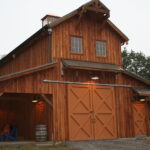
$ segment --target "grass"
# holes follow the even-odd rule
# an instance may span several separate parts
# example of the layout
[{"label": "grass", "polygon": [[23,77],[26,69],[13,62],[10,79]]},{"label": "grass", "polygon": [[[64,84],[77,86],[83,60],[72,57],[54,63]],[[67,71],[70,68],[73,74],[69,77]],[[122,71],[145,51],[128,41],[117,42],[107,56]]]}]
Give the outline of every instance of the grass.
[{"label": "grass", "polygon": [[79,150],[79,149],[68,147],[64,145],[49,146],[39,146],[32,144],[33,145],[30,144],[28,145],[8,145],[10,146],[3,145],[5,146],[0,146],[0,150]]}]

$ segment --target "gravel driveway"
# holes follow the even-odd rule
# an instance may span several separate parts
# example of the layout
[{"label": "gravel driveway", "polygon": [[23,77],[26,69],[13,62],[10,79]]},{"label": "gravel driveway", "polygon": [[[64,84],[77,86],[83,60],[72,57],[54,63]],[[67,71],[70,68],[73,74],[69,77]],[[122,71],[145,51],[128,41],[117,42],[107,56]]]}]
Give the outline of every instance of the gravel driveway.
[{"label": "gravel driveway", "polygon": [[71,142],[67,142],[67,145],[74,147],[80,148],[82,150],[150,150],[150,140],[137,140],[134,138],[127,138],[129,139],[124,139],[108,140],[91,141],[87,141]]}]

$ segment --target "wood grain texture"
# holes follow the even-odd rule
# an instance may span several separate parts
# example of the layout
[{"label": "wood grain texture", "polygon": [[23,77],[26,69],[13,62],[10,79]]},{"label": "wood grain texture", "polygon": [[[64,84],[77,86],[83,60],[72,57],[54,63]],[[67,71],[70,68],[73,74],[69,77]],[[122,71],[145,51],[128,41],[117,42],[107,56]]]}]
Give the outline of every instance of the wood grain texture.
[{"label": "wood grain texture", "polygon": [[0,75],[8,74],[11,73],[23,70],[29,68],[42,65],[47,63],[49,62],[48,53],[48,35],[44,35],[46,36],[42,36],[35,41],[33,41],[30,45],[30,43],[21,49],[25,49],[20,53],[16,53],[14,59],[13,57],[6,63],[5,63],[1,66],[0,67]]},{"label": "wood grain texture", "polygon": [[[100,79],[96,81],[91,81],[90,74],[91,70],[71,69],[64,69],[61,63],[61,59],[73,59],[78,60],[104,63],[115,64],[122,67],[121,52],[121,44],[122,40],[107,24],[103,25],[102,23],[95,20],[87,14],[82,17],[79,23],[78,17],[76,16],[56,26],[52,30],[52,37],[51,35],[52,43],[52,53],[49,55],[48,40],[48,36],[44,35],[32,43],[28,44],[21,53],[17,53],[15,57],[11,59],[0,68],[0,75],[8,74],[29,68],[46,64],[51,60],[49,57],[52,56],[52,61],[58,62],[54,68],[48,68],[27,74],[23,76],[18,76],[5,81],[0,81],[0,93],[4,93],[4,99],[0,96],[0,126],[2,122],[7,122],[9,118],[9,115],[15,118],[18,125],[21,129],[20,130],[21,135],[26,139],[33,139],[34,133],[33,134],[35,124],[43,123],[48,124],[49,140],[62,141],[69,140],[69,126],[68,113],[69,109],[68,100],[68,87],[66,84],[50,83],[44,83],[43,80],[73,81],[74,82],[99,83],[106,84],[113,84],[130,85],[136,88],[146,88],[150,89],[150,86],[128,75],[115,72],[97,71],[93,71]],[[122,138],[125,137],[134,137],[135,135],[132,103],[135,95],[131,88],[114,87],[113,90],[115,109],[113,113],[116,119],[116,126],[117,130],[114,137]],[[45,103],[34,106],[30,103],[30,94],[45,94],[49,95],[53,105],[53,109],[50,109]],[[71,36],[79,36],[83,38],[83,54],[75,54],[71,53],[71,42],[70,40]],[[95,42],[97,40],[106,41],[107,47],[107,57],[96,57]],[[5,96],[5,94],[16,94],[14,98]],[[24,131],[24,124],[29,121],[30,123]],[[149,119],[150,117],[150,113],[147,117],[146,124],[150,123]],[[150,134],[150,129],[148,126],[147,134]],[[1,112],[3,107],[7,111]],[[42,111],[39,112],[39,107],[42,107]],[[26,95],[20,97],[21,93]],[[26,130],[30,131],[30,135],[28,134]],[[24,116],[24,120],[20,117]],[[148,109],[149,104],[146,104]]]},{"label": "wood grain texture", "polygon": [[[106,25],[104,26],[102,31],[100,32],[99,33],[99,29],[102,23],[98,22],[87,16],[88,17],[84,16],[86,17],[83,17],[79,25],[77,27],[76,25],[78,21],[78,17],[74,17],[59,25],[54,28],[53,27],[52,40],[52,45],[53,55],[52,53],[53,60],[57,60],[61,58],[70,59],[84,60],[98,62],[108,63],[113,64],[122,65],[121,58],[121,52],[120,50],[121,46],[121,42],[120,38],[111,28]],[[83,54],[72,54],[71,51],[71,44],[70,40],[71,36],[79,36],[83,38]],[[95,41],[98,40],[106,41],[107,47],[107,57],[98,57],[96,56],[95,47]]]}]

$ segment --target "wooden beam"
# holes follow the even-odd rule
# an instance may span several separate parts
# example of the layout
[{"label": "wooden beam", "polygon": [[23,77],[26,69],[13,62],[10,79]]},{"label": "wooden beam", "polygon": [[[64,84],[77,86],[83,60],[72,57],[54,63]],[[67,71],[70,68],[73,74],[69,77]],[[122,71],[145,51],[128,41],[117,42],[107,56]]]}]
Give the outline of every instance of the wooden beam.
[{"label": "wooden beam", "polygon": [[78,10],[78,14],[79,14],[78,20],[76,24],[76,29],[78,29],[78,27],[84,14],[85,14],[87,10],[85,6],[82,7],[82,8]]},{"label": "wooden beam", "polygon": [[99,0],[93,0],[95,4],[96,8],[98,8],[100,3]]},{"label": "wooden beam", "polygon": [[54,106],[52,104],[45,94],[40,94],[41,96],[47,104],[48,104],[52,107]]},{"label": "wooden beam", "polygon": [[101,24],[100,28],[99,29],[100,34],[101,33],[104,27],[107,22],[108,18],[108,16],[105,16],[102,23]]},{"label": "wooden beam", "polygon": [[99,13],[104,13],[109,14],[109,11],[107,10],[103,10],[105,9],[91,7],[87,7],[86,9],[92,11]]}]

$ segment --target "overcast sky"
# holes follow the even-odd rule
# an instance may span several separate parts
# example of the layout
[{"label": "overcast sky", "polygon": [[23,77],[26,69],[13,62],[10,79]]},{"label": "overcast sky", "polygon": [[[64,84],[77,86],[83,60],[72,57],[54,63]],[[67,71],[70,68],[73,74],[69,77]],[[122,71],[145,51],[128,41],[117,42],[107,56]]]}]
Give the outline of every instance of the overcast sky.
[{"label": "overcast sky", "polygon": [[[60,16],[62,16],[77,8],[81,5],[89,1],[90,0],[0,0],[0,54],[6,54],[12,50],[20,44],[34,33],[41,28],[41,18],[47,14],[54,14]],[[141,51],[148,56],[150,56],[150,27],[150,0],[101,0],[111,11],[111,15],[110,20],[129,37],[130,40],[128,45],[128,49],[132,49],[136,51]]]}]

